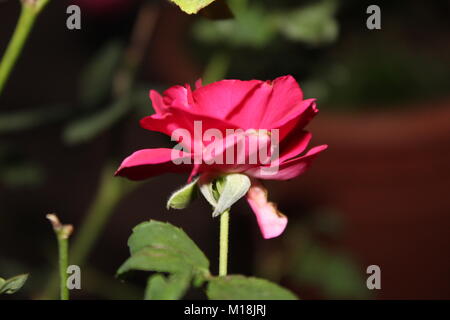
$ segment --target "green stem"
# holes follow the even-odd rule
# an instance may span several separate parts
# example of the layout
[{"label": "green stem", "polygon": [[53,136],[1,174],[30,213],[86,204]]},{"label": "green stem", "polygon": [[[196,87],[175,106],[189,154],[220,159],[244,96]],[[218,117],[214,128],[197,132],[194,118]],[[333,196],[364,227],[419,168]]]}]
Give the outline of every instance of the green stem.
[{"label": "green stem", "polygon": [[219,276],[227,276],[228,254],[229,232],[229,209],[221,214],[220,219],[220,243],[219,266]]},{"label": "green stem", "polygon": [[[71,254],[72,263],[79,266],[83,265],[102,232],[106,223],[113,212],[117,204],[130,192],[140,185],[139,183],[131,183],[123,179],[114,177],[114,171],[111,166],[107,166],[102,174],[98,190],[94,200],[86,215],[86,217],[78,231],[73,243]],[[58,278],[56,274],[49,280],[48,284],[41,297],[43,299],[47,299],[53,297],[56,291]]]},{"label": "green stem", "polygon": [[58,218],[55,214],[48,214],[47,219],[51,222],[52,226],[57,238],[58,247],[59,263],[59,271],[60,293],[60,300],[69,300],[69,291],[67,285],[67,281],[68,277],[67,273],[68,265],[68,239],[72,233],[73,229],[72,225],[62,225]]},{"label": "green stem", "polygon": [[225,78],[228,72],[230,64],[230,55],[226,52],[219,52],[214,54],[213,54],[208,63],[203,73],[203,84],[205,85]]},{"label": "green stem", "polygon": [[63,237],[59,235],[58,237],[59,259],[59,266],[60,288],[60,300],[69,300],[69,291],[67,285],[68,273],[67,275],[68,261],[68,238]]},{"label": "green stem", "polygon": [[88,211],[85,219],[83,222],[75,239],[72,251],[73,261],[76,264],[83,264],[91,250],[92,246],[97,242],[97,240],[102,233],[104,227],[107,221],[113,212],[117,204],[123,197],[125,193],[122,189],[124,181],[114,176],[114,171],[109,165],[102,174],[98,191],[94,201]]},{"label": "green stem", "polygon": [[40,12],[49,1],[50,0],[22,0],[21,13],[13,35],[10,41],[3,57],[0,63],[0,96],[12,70],[21,52],[33,26],[36,19]]}]

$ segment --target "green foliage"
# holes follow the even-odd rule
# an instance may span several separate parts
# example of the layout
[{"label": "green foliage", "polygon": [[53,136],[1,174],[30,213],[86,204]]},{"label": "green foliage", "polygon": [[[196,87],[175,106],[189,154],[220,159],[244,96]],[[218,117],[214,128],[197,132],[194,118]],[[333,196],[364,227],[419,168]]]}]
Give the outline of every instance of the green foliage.
[{"label": "green foliage", "polygon": [[181,299],[192,283],[193,287],[200,287],[204,282],[208,282],[206,291],[209,299],[245,299],[252,300],[275,299],[291,300],[297,298],[291,292],[277,285],[266,280],[238,275],[232,275],[224,277],[212,277],[209,270],[209,261],[203,253],[187,235],[184,231],[168,223],[151,220],[140,224],[134,228],[131,236],[128,241],[131,255],[119,269],[117,273],[120,277],[134,270],[157,272],[149,277],[145,294],[145,299],[157,300],[168,300]]},{"label": "green foliage", "polygon": [[190,203],[196,197],[197,193],[197,183],[198,179],[194,179],[191,183],[187,184],[178,190],[173,193],[170,197],[167,203],[167,209],[171,208],[176,209],[183,209],[187,207]]},{"label": "green foliage", "polygon": [[68,115],[69,111],[64,104],[51,106],[45,106],[27,110],[15,112],[5,112],[0,114],[0,134],[7,134],[32,129],[45,124],[48,124],[61,119]]},{"label": "green foliage", "polygon": [[170,0],[179,6],[181,10],[189,14],[195,14],[200,10],[215,1],[216,0]]},{"label": "green foliage", "polygon": [[34,187],[38,186],[45,178],[45,173],[43,168],[39,164],[28,159],[22,151],[17,145],[4,143],[0,147],[0,184],[6,187],[11,188]]},{"label": "green foliage", "polygon": [[239,1],[231,1],[230,6],[236,18],[234,19],[215,21],[205,20],[201,20],[194,25],[193,32],[195,37],[202,42],[212,45],[220,45],[225,44],[231,47],[240,47],[263,48],[271,44],[277,35],[279,35],[293,42],[300,42],[315,46],[329,43],[335,41],[338,35],[338,24],[334,16],[337,10],[337,4],[336,0],[323,0],[311,5],[291,8],[284,8],[277,10],[268,9],[264,7],[259,3],[250,5],[240,4]]},{"label": "green foliage", "polygon": [[368,292],[365,283],[352,260],[344,254],[340,253],[334,253],[316,245],[312,245],[303,254],[299,256],[294,267],[296,272],[294,274],[299,282],[306,285],[314,285],[320,288],[325,296],[335,298],[348,298],[352,297],[367,298]]},{"label": "green foliage", "polygon": [[12,294],[16,292],[21,289],[27,280],[28,276],[28,274],[21,274],[6,280],[2,278],[0,278],[0,294]]},{"label": "green foliage", "polygon": [[110,105],[106,108],[79,119],[75,120],[66,127],[63,133],[63,139],[68,144],[76,144],[88,141],[107,129],[117,122],[120,119],[131,109],[130,97],[126,95],[121,98]]},{"label": "green foliage", "polygon": [[252,6],[250,9],[242,8],[238,10],[233,10],[235,13],[235,19],[212,21],[204,19],[199,21],[193,28],[194,36],[201,41],[212,45],[226,44],[232,47],[245,47],[262,48],[270,43],[270,42],[276,34],[276,27],[272,18],[269,13],[259,6]]},{"label": "green foliage", "polygon": [[281,34],[293,41],[299,41],[313,45],[327,44],[335,41],[338,35],[338,23],[334,17],[337,8],[337,4],[335,0],[322,0],[305,7],[299,8],[292,11],[280,14],[277,20]]},{"label": "green foliage", "polygon": [[32,162],[26,161],[21,162],[8,164],[0,164],[0,183],[1,183],[10,188],[31,187],[37,186],[44,180],[45,176],[44,170],[38,165]]},{"label": "green foliage", "polygon": [[153,275],[149,278],[145,294],[145,300],[177,300],[183,297],[183,296],[189,287],[192,277],[191,271],[187,269],[187,270],[173,274],[167,277],[159,273]]},{"label": "green foliage", "polygon": [[[325,237],[331,239],[340,237],[342,231],[344,227],[341,217],[333,211],[329,209],[324,208],[315,212],[307,218],[303,220],[297,225],[292,225],[292,232],[290,237],[286,238],[285,248],[289,250],[283,255],[289,258],[289,264],[281,264],[282,272],[287,272],[284,276],[292,277],[299,287],[313,287],[325,297],[331,299],[358,299],[369,298],[370,294],[365,285],[365,280],[361,270],[353,258],[348,254],[340,249],[327,247],[320,242],[316,237]],[[277,258],[283,260],[282,255]]]},{"label": "green foliage", "polygon": [[297,300],[297,298],[292,292],[266,280],[238,275],[230,275],[232,276],[218,277],[210,279],[207,290],[207,295],[209,299],[214,300],[293,300]]},{"label": "green foliage", "polygon": [[338,52],[325,62],[318,65],[314,68],[311,78],[304,82],[303,87],[304,91],[317,98],[327,108],[331,108],[341,111],[349,111],[373,109],[386,109],[408,107],[412,106],[409,102],[434,98],[446,97],[450,92],[450,65],[444,59],[419,50],[414,51],[400,43],[392,44],[387,47],[386,43],[390,38],[383,33],[379,33],[368,39],[363,36],[354,39],[358,44],[357,48],[348,49],[343,52]]},{"label": "green foliage", "polygon": [[227,71],[230,65],[230,58],[228,54],[221,52],[217,52],[219,53],[214,54],[208,63],[203,74],[203,84],[206,85],[216,81],[218,81],[226,77]]},{"label": "green foliage", "polygon": [[151,221],[142,223],[135,227],[128,243],[131,253],[131,257],[118,269],[118,274],[121,275],[131,270],[152,271],[171,273],[176,273],[185,272],[188,268],[196,276],[204,277],[209,274],[209,262],[203,253],[187,235],[184,231],[168,223],[151,220]]}]

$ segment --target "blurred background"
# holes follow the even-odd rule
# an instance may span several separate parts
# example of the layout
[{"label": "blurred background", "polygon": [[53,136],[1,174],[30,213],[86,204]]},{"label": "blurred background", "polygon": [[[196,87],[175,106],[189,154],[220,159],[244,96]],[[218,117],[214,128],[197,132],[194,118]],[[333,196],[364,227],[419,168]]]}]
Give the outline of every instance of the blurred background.
[{"label": "blurred background", "polygon": [[[137,120],[154,112],[147,95],[149,89],[163,90],[172,85],[190,83],[201,77],[207,83],[225,78],[268,79],[291,73],[299,82],[307,98],[317,98],[320,113],[307,129],[314,133],[313,145],[328,143],[330,149],[318,158],[308,173],[292,181],[267,183],[271,198],[290,219],[287,229],[281,237],[271,240],[262,240],[252,212],[244,200],[239,203],[231,214],[230,272],[265,277],[288,287],[305,299],[450,299],[450,148],[450,5],[448,1],[379,1],[219,0],[196,16],[186,15],[168,1],[110,0],[52,0],[40,17],[0,99],[0,277],[7,278],[22,273],[31,273],[28,282],[19,293],[1,299],[35,299],[56,297],[56,241],[45,214],[55,211],[64,223],[74,224],[75,232],[71,240],[71,263],[80,265],[82,270],[82,290],[70,292],[73,298],[92,299],[141,299],[146,277],[140,274],[124,283],[114,278],[115,271],[128,256],[127,240],[133,226],[150,218],[170,222],[183,228],[210,258],[213,270],[217,270],[218,242],[218,220],[211,218],[209,205],[201,198],[184,211],[166,211],[165,201],[173,190],[184,184],[187,177],[174,175],[159,176],[143,183],[132,183],[112,176],[122,159],[138,149],[171,145],[168,137],[141,129]],[[0,1],[0,53],[4,51],[14,29],[21,8],[17,0]],[[68,30],[66,8],[73,3],[82,8],[82,30]],[[372,3],[381,7],[381,30],[368,30],[366,9]],[[368,290],[366,268],[373,264],[381,267],[381,290]],[[204,299],[200,292],[188,292],[188,298]]]}]

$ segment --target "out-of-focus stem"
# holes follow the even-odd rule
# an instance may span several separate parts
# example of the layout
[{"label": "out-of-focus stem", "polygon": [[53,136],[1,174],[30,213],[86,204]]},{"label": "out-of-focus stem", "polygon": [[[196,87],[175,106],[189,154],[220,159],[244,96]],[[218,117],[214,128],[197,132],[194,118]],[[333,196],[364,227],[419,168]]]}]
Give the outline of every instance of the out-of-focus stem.
[{"label": "out-of-focus stem", "polygon": [[[73,247],[71,255],[73,263],[77,265],[83,265],[102,232],[106,223],[113,212],[117,204],[130,192],[140,185],[140,183],[126,181],[126,180],[114,177],[114,170],[112,166],[107,166],[102,174],[97,193],[91,206],[88,211],[84,220],[74,241]],[[147,44],[153,33],[154,27],[158,14],[158,7],[146,1],[142,6],[132,32],[130,44],[126,51],[122,65],[113,82],[114,94],[117,98],[124,95],[130,91],[138,67],[142,62]],[[50,279],[46,288],[40,298],[48,299],[55,295],[57,283],[57,277],[53,276]]]},{"label": "out-of-focus stem", "polygon": [[[72,263],[81,266],[85,263],[86,259],[97,241],[102,232],[107,221],[113,212],[117,204],[132,190],[140,184],[130,182],[120,178],[114,177],[114,171],[111,166],[107,166],[102,174],[97,193],[93,202],[86,215],[85,219],[81,225],[73,243],[71,255],[71,259]],[[41,298],[47,299],[52,297],[55,293],[57,285],[57,277],[54,276],[49,279],[48,285]]]},{"label": "out-of-focus stem", "polygon": [[136,73],[144,58],[145,51],[152,36],[154,31],[159,12],[159,8],[151,2],[145,2],[140,9],[135,23],[133,29],[130,40],[130,43],[125,52],[124,60],[114,79],[113,90],[115,96],[121,96],[130,90]]},{"label": "out-of-focus stem", "polygon": [[203,73],[203,84],[205,85],[219,80],[225,78],[228,72],[230,63],[230,57],[228,53],[224,52],[219,52],[214,54],[210,59]]},{"label": "out-of-focus stem", "polygon": [[16,28],[0,63],[0,96],[9,77],[9,76],[21,53],[25,43],[34,24],[37,17],[41,11],[50,0],[22,0],[22,4],[21,13]]}]

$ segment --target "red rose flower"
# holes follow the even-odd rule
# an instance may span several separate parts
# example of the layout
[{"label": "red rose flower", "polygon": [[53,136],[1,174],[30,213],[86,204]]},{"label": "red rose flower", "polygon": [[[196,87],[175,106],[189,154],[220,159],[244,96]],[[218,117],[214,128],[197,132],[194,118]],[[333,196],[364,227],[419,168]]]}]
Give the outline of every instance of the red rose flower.
[{"label": "red rose flower", "polygon": [[[264,238],[276,237],[284,231],[288,219],[279,212],[274,204],[267,201],[267,192],[257,179],[285,180],[294,178],[306,171],[317,154],[326,149],[326,145],[314,147],[304,154],[312,135],[303,129],[318,112],[314,98],[304,100],[302,91],[293,77],[285,76],[271,81],[258,81],[223,80],[204,86],[198,80],[195,90],[191,90],[190,85],[173,87],[164,92],[163,96],[153,90],[149,93],[156,113],[142,119],[140,123],[143,128],[164,133],[179,143],[178,148],[172,149],[161,148],[139,150],[124,160],[115,174],[135,180],[144,179],[167,172],[190,173],[190,179],[195,176],[216,176],[232,173],[244,174],[251,179],[251,186],[246,195],[248,202],[257,216],[257,220]],[[266,155],[261,156],[262,150],[266,148]]]}]

